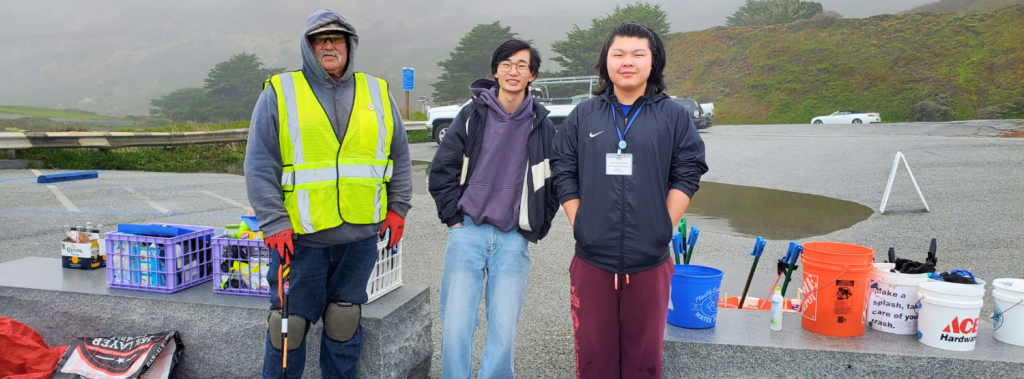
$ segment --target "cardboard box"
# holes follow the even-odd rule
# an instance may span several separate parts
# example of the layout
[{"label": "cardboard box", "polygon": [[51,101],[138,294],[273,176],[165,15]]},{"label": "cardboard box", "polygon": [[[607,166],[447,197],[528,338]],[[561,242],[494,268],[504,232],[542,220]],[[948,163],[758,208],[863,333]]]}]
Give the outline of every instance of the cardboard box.
[{"label": "cardboard box", "polygon": [[99,240],[101,234],[97,233],[89,233],[91,241],[86,243],[61,242],[62,267],[67,268],[92,270],[90,269],[102,268],[106,266],[106,255],[101,253],[100,247],[105,241]]}]

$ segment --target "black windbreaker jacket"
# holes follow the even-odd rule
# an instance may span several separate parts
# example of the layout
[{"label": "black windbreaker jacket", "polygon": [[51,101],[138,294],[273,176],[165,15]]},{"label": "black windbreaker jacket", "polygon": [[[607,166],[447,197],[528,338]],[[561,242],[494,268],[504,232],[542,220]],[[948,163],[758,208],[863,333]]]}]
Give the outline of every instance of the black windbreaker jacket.
[{"label": "black windbreaker jacket", "polygon": [[[473,102],[463,107],[451,124],[431,163],[429,175],[429,191],[435,202],[440,220],[449,226],[462,222],[464,215],[458,209],[458,204],[474,171],[481,147],[486,124],[488,107],[482,98],[476,97]],[[526,206],[520,205],[520,215],[526,212],[530,231],[517,226],[517,232],[530,242],[537,242],[547,235],[559,205],[552,183],[550,163],[552,152],[552,143],[555,132],[552,121],[547,117],[549,111],[541,104],[534,102],[534,124],[527,141],[528,169],[524,174],[528,191]]]},{"label": "black windbreaker jacket", "polygon": [[[610,88],[606,93],[583,102],[570,113],[556,134],[552,163],[554,183],[561,204],[574,199],[581,200],[574,224],[576,254],[581,260],[607,271],[619,274],[629,274],[657,267],[670,258],[670,245],[673,228],[666,201],[669,189],[679,189],[691,198],[698,189],[700,177],[707,172],[704,144],[684,107],[664,94],[652,94],[639,98],[633,105],[628,115],[624,115]],[[637,117],[624,137],[628,147],[621,152],[633,154],[632,176],[606,176],[606,155],[617,153],[618,135],[611,114],[615,110],[619,130],[625,130],[627,118]]]}]

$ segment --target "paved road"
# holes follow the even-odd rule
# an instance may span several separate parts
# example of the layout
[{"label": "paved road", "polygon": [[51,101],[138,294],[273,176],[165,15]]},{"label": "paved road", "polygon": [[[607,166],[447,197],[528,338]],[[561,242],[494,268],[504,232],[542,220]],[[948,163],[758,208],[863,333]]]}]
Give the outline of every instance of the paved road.
[{"label": "paved road", "polygon": [[[901,253],[922,259],[930,238],[939,238],[939,265],[942,270],[965,268],[988,280],[1001,277],[1024,278],[1021,252],[1024,248],[1024,174],[1024,139],[996,138],[1003,130],[1024,129],[1021,123],[992,121],[937,124],[895,124],[852,126],[777,125],[773,126],[716,126],[701,133],[707,145],[707,159],[711,169],[703,180],[808,193],[854,201],[877,210],[896,151],[905,153],[932,211],[925,213],[906,173],[899,172],[885,216],[877,213],[850,228],[800,241],[825,240],[860,244],[875,249],[878,262],[891,245]],[[56,256],[60,226],[82,220],[112,225],[119,223],[160,222],[207,225],[234,223],[247,207],[243,177],[224,174],[178,174],[135,172],[101,172],[100,179],[56,184],[52,187],[34,184],[35,174],[27,170],[0,170],[0,262],[28,256]],[[516,369],[520,377],[572,377],[573,358],[567,272],[574,245],[565,215],[558,215],[550,236],[531,248],[532,266],[526,303],[517,338]],[[407,221],[405,282],[430,285],[436,308],[446,234],[429,196],[416,195]],[[722,290],[740,293],[750,265],[751,238],[709,232],[702,234],[693,263],[718,267],[726,272]],[[753,288],[763,293],[774,278],[772,264],[760,264]],[[767,263],[783,256],[787,241],[769,241],[765,254]],[[430,160],[436,145],[429,143],[412,146],[413,160]],[[435,308],[434,346],[439,347],[440,329]],[[436,350],[432,375],[439,376],[439,354]],[[482,349],[483,327],[477,335],[477,357]],[[417,180],[422,180],[423,166],[417,166]],[[991,299],[983,312],[990,315]]]}]

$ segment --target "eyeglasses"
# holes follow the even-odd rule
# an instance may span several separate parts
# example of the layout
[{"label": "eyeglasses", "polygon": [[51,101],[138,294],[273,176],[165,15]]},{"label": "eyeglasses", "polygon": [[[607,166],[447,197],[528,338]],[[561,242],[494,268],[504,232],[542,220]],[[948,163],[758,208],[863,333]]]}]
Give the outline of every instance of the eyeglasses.
[{"label": "eyeglasses", "polygon": [[332,44],[337,45],[345,42],[345,36],[341,34],[323,34],[321,35],[317,35],[313,37],[313,43],[319,45],[324,44],[328,41],[332,41]]},{"label": "eyeglasses", "polygon": [[498,64],[498,69],[499,73],[507,73],[515,67],[518,72],[522,74],[530,74],[530,68],[528,63],[522,62],[514,66],[510,61],[505,61]]}]

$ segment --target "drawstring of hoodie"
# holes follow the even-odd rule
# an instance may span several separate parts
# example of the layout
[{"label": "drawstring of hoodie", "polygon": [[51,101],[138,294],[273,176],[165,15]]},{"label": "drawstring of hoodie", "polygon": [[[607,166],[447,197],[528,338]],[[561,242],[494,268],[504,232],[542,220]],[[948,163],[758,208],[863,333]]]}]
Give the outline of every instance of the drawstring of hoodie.
[{"label": "drawstring of hoodie", "polygon": [[[614,289],[617,291],[619,288],[619,274],[616,273],[614,279]],[[628,285],[629,283],[629,274],[625,274],[625,284]]]}]

